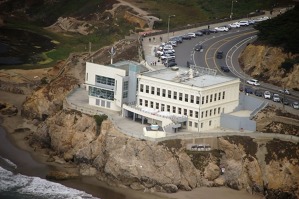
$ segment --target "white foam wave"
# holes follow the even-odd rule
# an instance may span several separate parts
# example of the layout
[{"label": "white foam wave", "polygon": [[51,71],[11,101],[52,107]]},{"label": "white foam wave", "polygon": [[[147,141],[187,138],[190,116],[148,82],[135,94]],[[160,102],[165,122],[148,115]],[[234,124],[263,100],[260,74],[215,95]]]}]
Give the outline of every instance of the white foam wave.
[{"label": "white foam wave", "polygon": [[4,158],[1,156],[0,155],[0,159],[1,159],[9,166],[14,169],[17,169],[17,165],[13,163],[13,162],[8,159]]},{"label": "white foam wave", "polygon": [[32,177],[26,176],[19,174],[14,174],[11,172],[0,167],[0,191],[14,191],[23,194],[38,195],[47,198],[61,198],[80,199],[82,198],[97,199],[91,195],[81,191],[61,185],[61,184],[45,180],[38,177]]}]

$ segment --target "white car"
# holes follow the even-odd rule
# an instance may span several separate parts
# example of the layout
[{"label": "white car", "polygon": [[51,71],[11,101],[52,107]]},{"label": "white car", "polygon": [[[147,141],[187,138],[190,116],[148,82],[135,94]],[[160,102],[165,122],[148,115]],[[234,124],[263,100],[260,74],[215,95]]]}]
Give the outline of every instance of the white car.
[{"label": "white car", "polygon": [[249,22],[247,21],[239,21],[240,26],[249,26]]},{"label": "white car", "polygon": [[271,99],[271,92],[269,91],[265,91],[264,94],[264,98],[267,99]]},{"label": "white car", "polygon": [[273,94],[273,98],[272,98],[274,102],[281,102],[281,100],[279,94],[275,94],[277,93]]},{"label": "white car", "polygon": [[260,86],[260,84],[258,80],[254,79],[251,79],[246,81],[247,83],[248,84],[256,86]]},{"label": "white car", "polygon": [[234,22],[236,23],[228,24],[229,27],[234,28],[240,28],[240,24],[238,22]]},{"label": "white car", "polygon": [[163,55],[160,57],[162,59],[160,60],[171,59],[175,58],[175,55]]},{"label": "white car", "polygon": [[229,29],[227,27],[221,26],[219,27],[215,27],[214,29],[219,32],[225,32],[223,31],[228,32]]},{"label": "white car", "polygon": [[191,36],[189,37],[195,38],[196,36],[196,34],[194,33],[188,33],[187,35]]},{"label": "white car", "polygon": [[292,107],[295,109],[299,109],[299,103],[296,101],[292,103]]}]

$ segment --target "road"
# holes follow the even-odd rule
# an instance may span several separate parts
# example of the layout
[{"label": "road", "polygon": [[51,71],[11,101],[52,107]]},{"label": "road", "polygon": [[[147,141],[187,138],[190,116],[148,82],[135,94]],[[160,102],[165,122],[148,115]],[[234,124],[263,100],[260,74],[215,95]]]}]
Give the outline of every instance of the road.
[{"label": "road", "polygon": [[[251,79],[251,77],[244,73],[240,66],[238,59],[240,54],[248,44],[254,41],[257,37],[257,31],[251,26],[247,26],[249,27],[244,27],[233,29],[228,32],[224,32],[212,33],[210,35],[206,35],[197,37],[190,40],[185,40],[175,48],[176,52],[176,61],[179,66],[187,69],[187,61],[193,63],[197,66],[207,67],[208,68],[215,69],[217,73],[225,76],[239,77],[241,81],[240,88],[250,88],[254,91],[259,89],[262,93],[267,90],[273,93],[278,93],[278,90],[283,89],[281,88],[261,81],[261,86],[255,87],[246,84],[246,80]],[[292,107],[289,105],[295,101],[299,101],[299,93],[292,90],[292,95],[286,95],[280,94],[280,97],[288,100],[290,104],[285,106],[281,103],[277,103],[270,100],[266,100],[271,104],[284,109],[294,114],[299,114],[299,111],[292,108]],[[223,59],[217,59],[216,56],[217,51],[223,51],[224,54]],[[199,51],[195,51],[194,48],[198,44],[203,44],[203,50]],[[220,66],[227,66],[230,70],[230,72],[223,72],[220,68]]]}]

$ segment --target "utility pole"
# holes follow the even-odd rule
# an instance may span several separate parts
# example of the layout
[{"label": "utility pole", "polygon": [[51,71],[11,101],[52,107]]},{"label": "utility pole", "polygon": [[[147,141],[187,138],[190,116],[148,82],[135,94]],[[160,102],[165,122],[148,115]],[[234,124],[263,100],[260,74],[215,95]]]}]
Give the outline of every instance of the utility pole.
[{"label": "utility pole", "polygon": [[168,38],[167,36],[168,40],[169,42],[169,33],[170,19],[171,17],[175,17],[175,15],[169,15],[168,18],[168,30],[167,28]]}]

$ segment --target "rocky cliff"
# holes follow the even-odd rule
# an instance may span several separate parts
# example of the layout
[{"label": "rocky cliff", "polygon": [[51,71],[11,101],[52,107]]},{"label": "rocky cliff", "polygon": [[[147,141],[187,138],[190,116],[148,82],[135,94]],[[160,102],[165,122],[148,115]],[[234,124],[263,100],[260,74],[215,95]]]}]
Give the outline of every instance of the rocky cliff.
[{"label": "rocky cliff", "polygon": [[299,65],[294,65],[289,71],[284,69],[281,65],[285,60],[289,59],[293,59],[299,55],[289,53],[285,53],[282,48],[263,45],[255,44],[249,44],[244,51],[240,57],[239,61],[243,66],[246,73],[251,76],[257,78],[262,81],[267,82],[282,87],[297,89],[299,89],[299,79],[297,78],[299,75]]},{"label": "rocky cliff", "polygon": [[[278,190],[282,193],[287,193],[292,199],[299,195],[298,189],[299,175],[298,158],[299,148],[298,144],[274,140],[255,140],[249,137],[223,137],[218,139],[219,150],[214,150],[210,152],[203,152],[187,151],[185,147],[187,143],[183,140],[172,140],[158,143],[132,138],[124,135],[116,129],[109,120],[104,121],[99,134],[96,133],[96,124],[93,117],[74,111],[65,111],[58,112],[39,125],[37,131],[31,136],[31,143],[39,144],[43,147],[47,146],[55,151],[55,153],[66,161],[78,163],[82,175],[95,175],[100,179],[113,185],[129,187],[136,190],[152,191],[173,192],[180,190],[191,190],[196,187],[203,186],[219,186],[226,185],[235,189],[246,189],[251,190],[252,186],[256,192],[262,192],[267,189],[268,194]],[[226,170],[221,176],[221,168]]]}]

